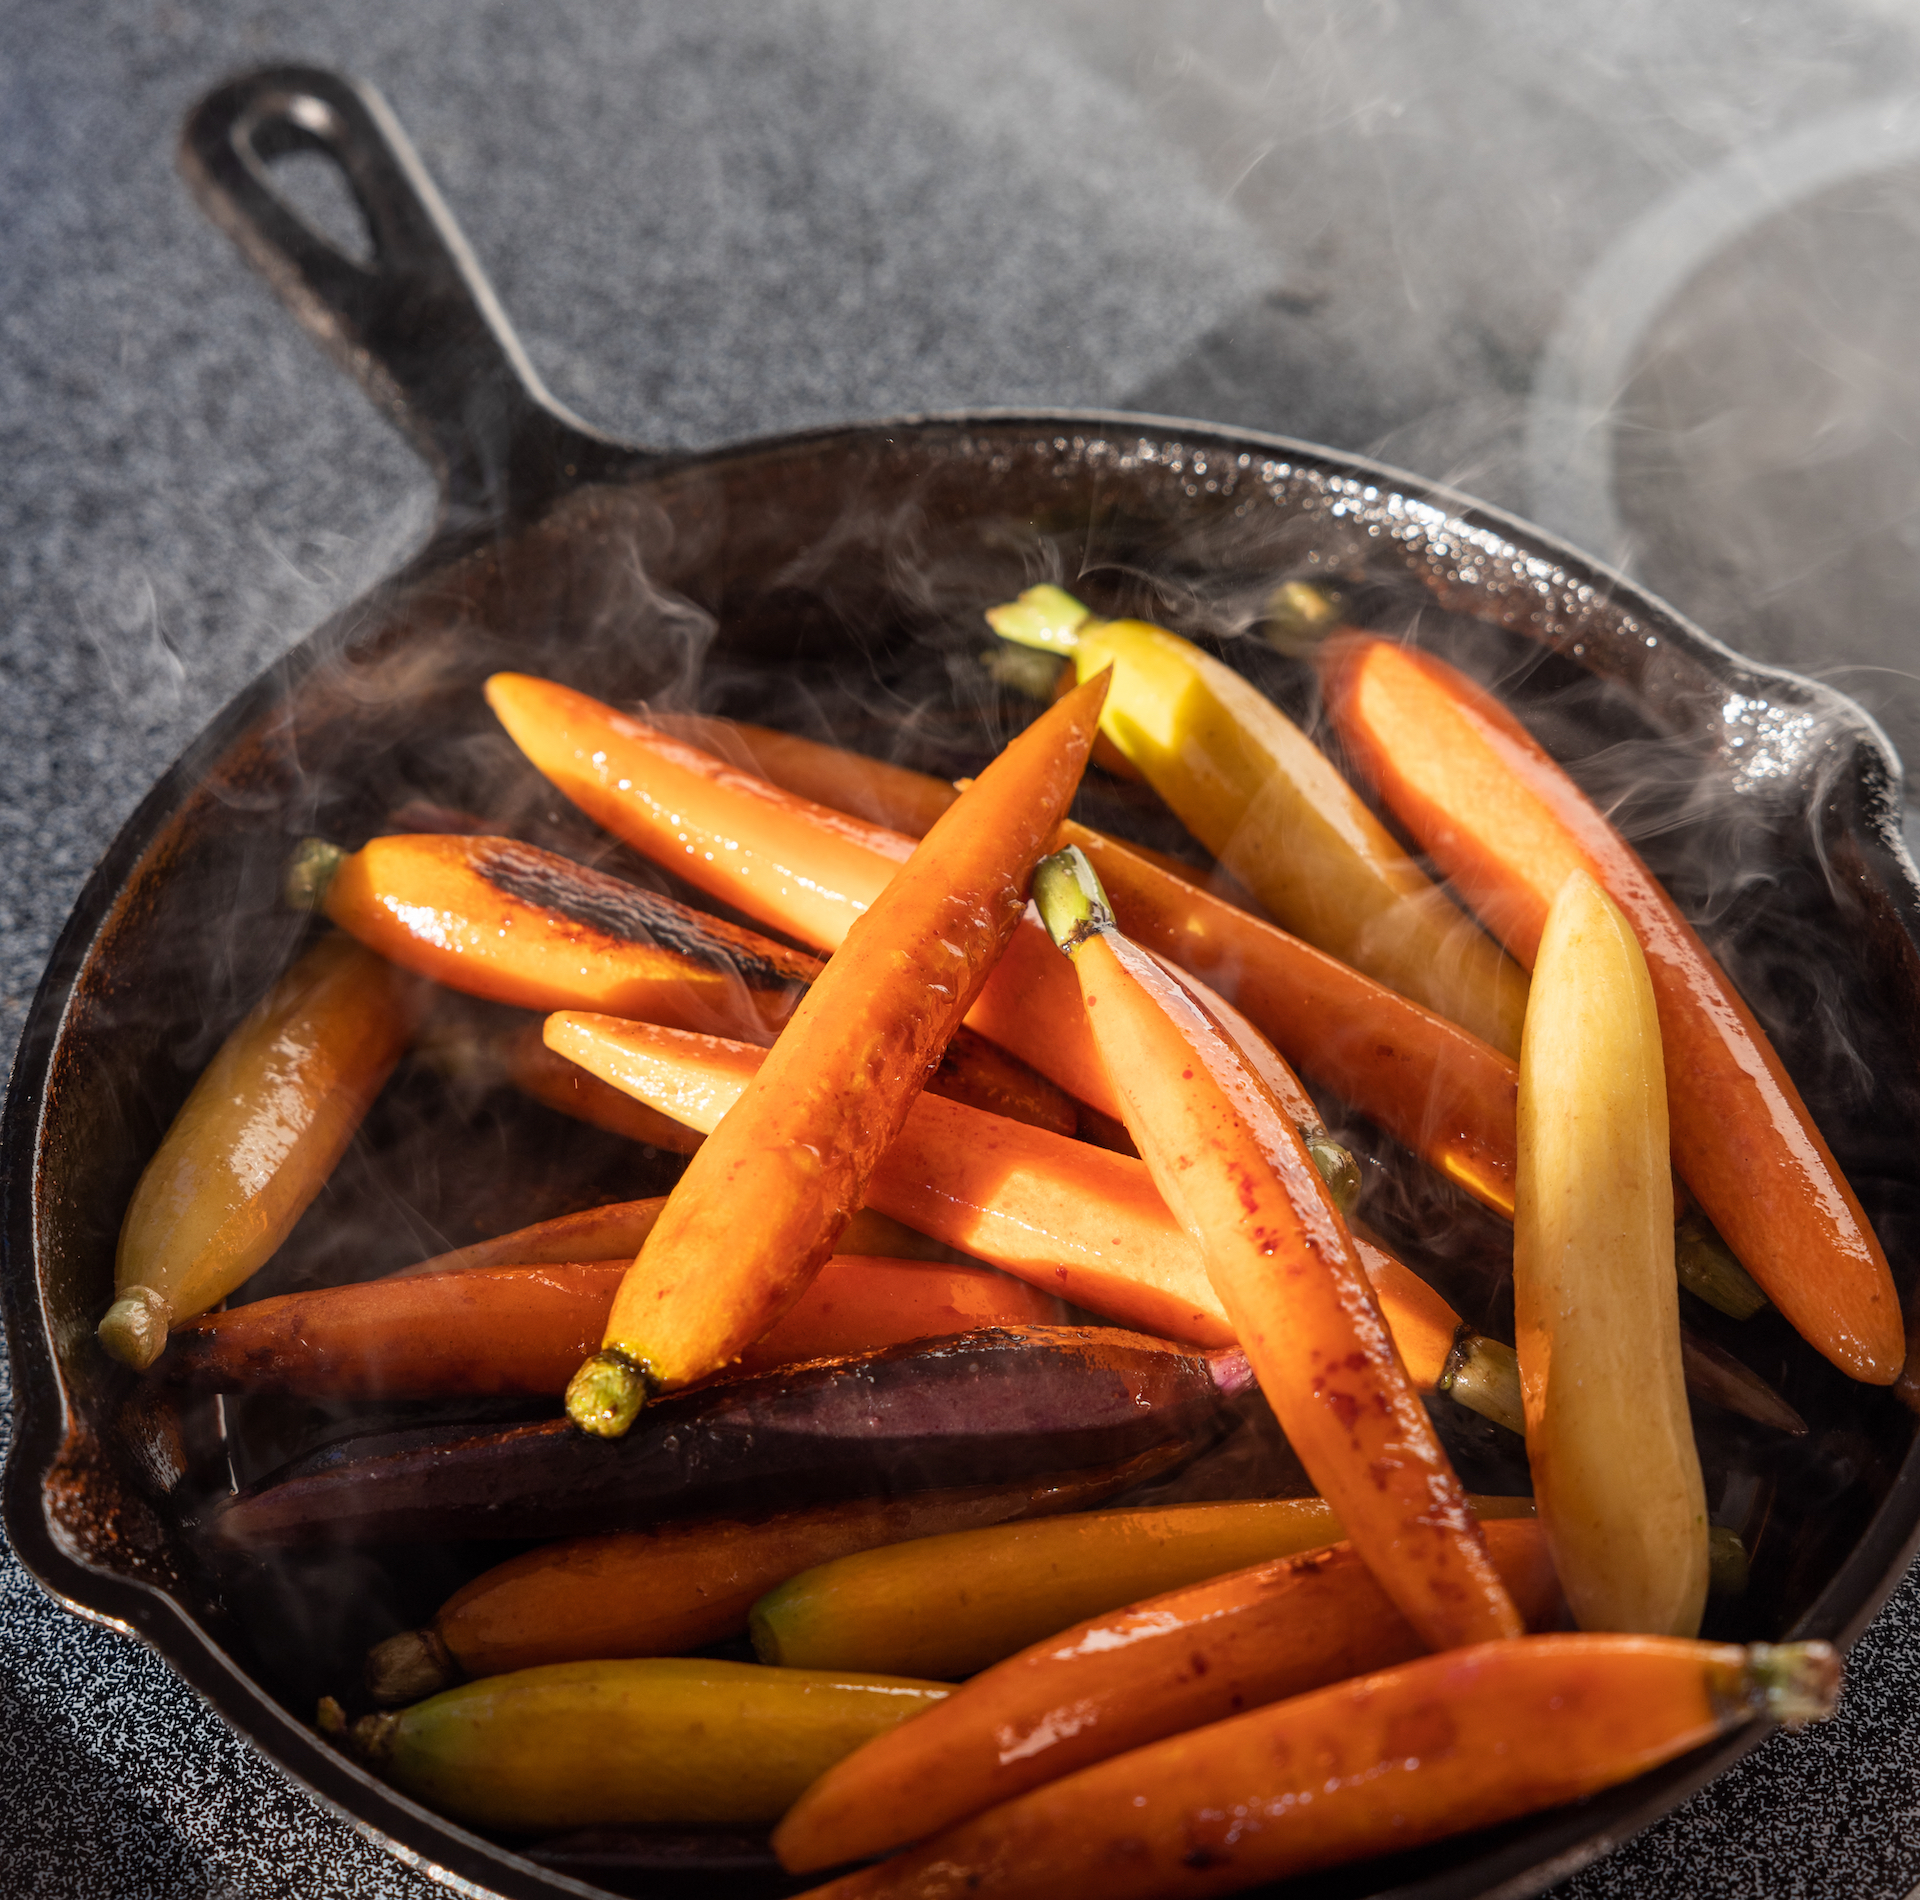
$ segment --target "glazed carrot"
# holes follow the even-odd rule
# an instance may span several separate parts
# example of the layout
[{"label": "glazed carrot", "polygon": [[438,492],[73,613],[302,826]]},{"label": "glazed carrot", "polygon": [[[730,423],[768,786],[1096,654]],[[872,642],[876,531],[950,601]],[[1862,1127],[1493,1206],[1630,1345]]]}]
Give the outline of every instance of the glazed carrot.
[{"label": "glazed carrot", "polygon": [[[665,1204],[665,1195],[612,1203],[544,1221],[422,1261],[391,1277],[482,1267],[564,1263],[576,1260],[622,1257],[629,1259],[639,1251]],[[867,1208],[854,1215],[842,1237],[848,1252],[902,1259],[922,1259],[974,1265],[939,1243]]]},{"label": "glazed carrot", "polygon": [[[175,1329],[163,1364],[170,1377],[206,1390],[274,1390],[315,1395],[436,1397],[472,1394],[558,1394],[600,1338],[629,1257],[558,1264],[506,1265],[391,1278],[284,1295],[199,1318]],[[731,1368],[742,1376],[814,1358],[846,1356],[983,1326],[1061,1324],[1066,1316],[1060,1302],[996,1270],[841,1255],[832,1257],[792,1307]]]},{"label": "glazed carrot", "polygon": [[[606,829],[694,884],[770,927],[826,950],[835,950],[914,850],[914,839],[788,794],[762,779],[568,688],[522,675],[500,674],[488,681],[488,701],[514,741],[547,778]],[[1113,1116],[1118,1105],[1080,1016],[1076,993],[1038,926],[1023,919],[971,1009],[972,1026],[1096,1109]]]},{"label": "glazed carrot", "polygon": [[441,834],[377,836],[356,853],[310,838],[294,857],[287,880],[290,897],[323,910],[331,920],[391,961],[467,994],[542,1012],[561,1007],[592,1008],[770,1044],[821,967],[818,960],[650,891],[514,839]]},{"label": "glazed carrot", "polygon": [[331,934],[300,958],[226,1040],[192,1090],[137,1184],[122,1223],[115,1266],[115,1301],[98,1327],[101,1344],[115,1357],[139,1369],[162,1352],[170,1323],[204,1311],[244,1283],[273,1253],[324,1183],[407,1043],[417,1011],[419,986],[345,936]]},{"label": "glazed carrot", "polygon": [[[1420,1641],[1346,1543],[1255,1565],[1089,1619],[1054,1634],[973,1677],[942,1704],[855,1751],[814,1782],[776,1828],[772,1843],[788,1871],[805,1872],[874,1857],[1102,1759],[1337,1681],[1390,1667],[1423,1654]],[[1540,1525],[1524,1518],[1485,1523],[1488,1547],[1530,1630],[1550,1626],[1561,1597]]]},{"label": "glazed carrot", "polygon": [[1707,1506],[1686,1396],[1673,1259],[1672,1187],[1659,1020],[1645,962],[1629,924],[1589,875],[1575,870],[1555,898],[1539,947],[1523,1042],[1519,1104],[1519,1185],[1514,1256],[1516,1334],[1534,1489],[1575,1618],[1582,1628],[1690,1636],[1698,1631],[1707,1591]]},{"label": "glazed carrot", "polygon": [[809,1781],[859,1743],[945,1696],[945,1685],[770,1670],[733,1662],[658,1659],[561,1664],[498,1676],[447,1691],[405,1711],[363,1717],[352,1729],[352,1751],[373,1771],[442,1813],[491,1829],[527,1833],[596,1826],[762,1827],[775,1819]]},{"label": "glazed carrot", "polygon": [[645,1530],[562,1540],[512,1558],[469,1583],[442,1606],[431,1625],[387,1639],[369,1654],[367,1680],[377,1702],[410,1701],[461,1680],[556,1662],[673,1654],[743,1634],[753,1602],[785,1579],[844,1555],[908,1540],[1082,1509],[1145,1482],[1186,1454],[1184,1448],[1160,1447],[1116,1463],[1054,1477],[854,1500],[750,1518],[667,1522]]},{"label": "glazed carrot", "polygon": [[800,1295],[864,1196],[869,1179],[1022,915],[1030,873],[1079,782],[1105,686],[1097,680],[1050,711],[1011,744],[943,818],[850,932],[720,1129],[694,1155],[617,1296],[600,1353],[585,1362],[568,1391],[568,1414],[584,1429],[616,1437],[629,1427],[647,1393],[689,1384],[730,1363]]},{"label": "glazed carrot", "polygon": [[1444,1838],[1583,1797],[1638,1775],[1753,1719],[1797,1723],[1829,1716],[1839,1691],[1839,1659],[1826,1643],[1741,1647],[1677,1639],[1583,1634],[1534,1636],[1435,1655],[1309,1693],[1111,1759],[1020,1796],[896,1858],[814,1890],[821,1900],[948,1900],[961,1893],[997,1900],[1095,1894],[1106,1900],[1218,1894]]},{"label": "glazed carrot", "polygon": [[[760,1659],[789,1666],[862,1668],[943,1678],[968,1676],[1079,1620],[1240,1568],[1319,1548],[1343,1536],[1341,1519],[1323,1499],[1311,1496],[1102,1511],[956,1533],[868,1550],[793,1576],[755,1605],[749,1625]],[[1474,1511],[1490,1517],[1531,1516],[1533,1500],[1523,1497],[1474,1499]]]},{"label": "glazed carrot", "polygon": [[1519,1623],[1443,1449],[1400,1361],[1350,1236],[1295,1131],[1219,1029],[1144,953],[1119,934],[1086,859],[1070,851],[1048,859],[1035,879],[1035,902],[1072,962],[1099,1046],[1125,1102],[1127,1125],[1162,1196],[1204,1253],[1208,1274],[1291,1445],[1391,1599],[1431,1647],[1442,1647],[1516,1633]]},{"label": "glazed carrot", "polygon": [[1869,1383],[1890,1383],[1903,1357],[1900,1311],[1884,1256],[1854,1196],[1760,1027],[1717,963],[1635,853],[1512,714],[1479,687],[1435,657],[1356,633],[1341,633],[1322,645],[1320,663],[1328,710],[1349,752],[1474,909],[1522,962],[1532,963],[1552,900],[1572,870],[1586,870],[1625,914],[1646,957],[1658,1006],[1669,1094],[1674,1158],[1682,1177],[1729,1245],[1799,1332],[1841,1369]]},{"label": "glazed carrot", "polygon": [[1101,725],[1190,829],[1285,928],[1468,1029],[1510,1057],[1517,1054],[1526,987],[1524,976],[1422,873],[1329,761],[1277,707],[1239,674],[1166,629],[1138,621],[1103,622],[1058,587],[1037,587],[986,615],[994,630],[1010,640],[1070,655],[1082,679],[1110,666],[1115,676]]}]

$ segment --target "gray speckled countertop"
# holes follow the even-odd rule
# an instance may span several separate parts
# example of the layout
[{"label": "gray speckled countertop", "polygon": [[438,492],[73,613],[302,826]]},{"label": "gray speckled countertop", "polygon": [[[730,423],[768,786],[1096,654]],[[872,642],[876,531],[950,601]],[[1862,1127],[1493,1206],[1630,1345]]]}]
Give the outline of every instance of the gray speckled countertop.
[{"label": "gray speckled countertop", "polygon": [[[1265,427],[1379,455],[1523,511],[1560,493],[1542,482],[1541,363],[1582,346],[1577,318],[1619,247],[1700,179],[1751,180],[1774,141],[1799,126],[1895,120],[1920,82],[1920,14],[1891,0],[1829,0],[1761,22],[1730,0],[1671,8],[1250,0],[799,0],[773,9],[744,0],[218,4],[0,3],[0,1047],[12,1048],[50,946],[88,870],[146,787],[217,706],[285,646],[418,542],[432,502],[421,468],[193,209],[170,164],[175,128],[191,99],[232,68],[288,57],[333,64],[375,81],[400,113],[556,394],[616,434],[694,445],[836,419],[973,404],[1134,407]],[[67,1616],[0,1550],[0,1892],[41,1895],[403,1895],[434,1890],[264,1765],[137,1643]],[[1892,172],[1854,224],[1818,219],[1830,304],[1799,316],[1829,348],[1788,434],[1830,475],[1871,460],[1898,471],[1884,514],[1762,586],[1722,528],[1757,505],[1744,492],[1634,558],[1724,638],[1821,671],[1867,698],[1899,738],[1917,733],[1908,614],[1855,611],[1848,573],[1903,576],[1918,479],[1912,392],[1859,313],[1907,284],[1916,193]],[[1920,1880],[1920,1599],[1911,1578],[1860,1645],[1842,1716],[1821,1730],[1771,1740],[1744,1767],[1567,1889],[1580,1895],[1798,1895],[1895,1900]],[[1698,446],[1784,398],[1750,386],[1713,411],[1634,412],[1672,493]],[[1710,349],[1671,321],[1667,364]]]}]

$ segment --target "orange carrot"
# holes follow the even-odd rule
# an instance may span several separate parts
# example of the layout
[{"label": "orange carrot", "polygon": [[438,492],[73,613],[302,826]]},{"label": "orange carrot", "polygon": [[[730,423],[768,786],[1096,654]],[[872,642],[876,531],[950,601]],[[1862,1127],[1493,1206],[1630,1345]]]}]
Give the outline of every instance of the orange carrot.
[{"label": "orange carrot", "polygon": [[848,935],[789,1023],[733,1113],[693,1157],[616,1298],[600,1353],[585,1362],[568,1391],[568,1413],[584,1429],[615,1437],[627,1430],[647,1392],[689,1384],[730,1363],[800,1295],[865,1195],[868,1180],[1020,919],[1032,870],[1079,783],[1105,687],[1097,681],[1058,704],[1011,744],[938,824]]},{"label": "orange carrot", "polygon": [[949,1900],[958,1893],[999,1900],[1097,1894],[1104,1900],[1213,1895],[1422,1844],[1581,1798],[1647,1771],[1755,1718],[1796,1723],[1830,1715],[1839,1688],[1839,1660],[1826,1643],[1744,1648],[1668,1638],[1584,1634],[1538,1636],[1454,1650],[1315,1691],[1108,1760],[1032,1791],[938,1835],[916,1850],[813,1891],[820,1900]]},{"label": "orange carrot", "polygon": [[1342,633],[1324,643],[1319,656],[1328,709],[1347,749],[1393,810],[1517,959],[1531,966],[1552,899],[1574,869],[1589,873],[1624,913],[1645,954],[1661,1021],[1675,1161],[1686,1183],[1733,1250],[1803,1337],[1843,1370],[1867,1383],[1892,1383],[1904,1359],[1900,1310],[1884,1256],[1852,1192],[1766,1037],[1723,971],[1636,854],[1515,717],[1483,690],[1437,658],[1357,633]]},{"label": "orange carrot", "polygon": [[[510,735],[544,775],[606,829],[700,888],[774,929],[826,950],[834,950],[915,849],[913,839],[783,792],[770,783],[571,689],[526,676],[500,673],[488,681],[488,700]],[[1118,1107],[1082,1020],[1073,986],[1038,926],[1023,919],[971,1009],[971,1025],[1095,1108],[1112,1116]]]},{"label": "orange carrot", "polygon": [[[1116,1321],[1170,1338],[1208,1346],[1232,1343],[1233,1331],[1199,1248],[1169,1212],[1144,1163],[923,1094],[867,1185],[870,1205],[1035,1285]],[[701,1131],[718,1126],[764,1058],[750,1045],[572,1011],[550,1017],[546,1034],[557,1049],[613,1086]],[[1395,1336],[1422,1390],[1433,1390],[1446,1368],[1460,1324],[1458,1315],[1416,1275],[1376,1245],[1355,1242]]]},{"label": "orange carrot", "polygon": [[505,1077],[524,1093],[560,1113],[623,1138],[676,1153],[692,1153],[699,1144],[699,1137],[680,1123],[613,1088],[548,1049],[535,1023],[506,1039],[500,1051]]},{"label": "orange carrot", "polygon": [[370,1685],[379,1701],[410,1701],[455,1681],[559,1662],[675,1654],[744,1632],[752,1604],[769,1589],[814,1566],[882,1545],[1081,1509],[1157,1476],[1177,1454],[1160,1447],[1117,1463],[1047,1479],[910,1493],[886,1499],[859,1499],[750,1518],[669,1522],[641,1531],[561,1540],[511,1559],[466,1585],[443,1605],[430,1626],[383,1642],[369,1659]]},{"label": "orange carrot", "polygon": [[[814,1782],[774,1831],[774,1847],[789,1871],[804,1872],[874,1857],[1113,1755],[1332,1683],[1415,1659],[1423,1646],[1347,1543],[1255,1565],[1090,1619],[1033,1645],[970,1679],[946,1702],[888,1736],[865,1744]],[[1550,1624],[1561,1597],[1541,1526],[1528,1518],[1485,1523],[1491,1555],[1532,1629]]]},{"label": "orange carrot", "polygon": [[170,1322],[205,1311],[241,1286],[272,1255],[323,1186],[408,1043],[420,1010],[421,986],[341,933],[330,932],[286,971],[226,1040],[203,1071],[139,1178],[122,1221],[114,1269],[115,1300],[98,1325],[105,1350],[134,1368],[148,1367],[164,1348]]},{"label": "orange carrot", "polygon": [[[436,1397],[472,1394],[558,1394],[601,1337],[628,1258],[573,1263],[496,1266],[372,1281],[283,1295],[202,1317],[174,1330],[163,1366],[171,1378],[211,1391],[266,1389],[321,1395]],[[1061,1302],[995,1270],[836,1255],[766,1334],[746,1349],[732,1370],[744,1375],[816,1358],[845,1356],[983,1326],[1063,1324]]]},{"label": "orange carrot", "polygon": [[1147,955],[1118,934],[1087,860],[1070,851],[1047,860],[1034,892],[1049,928],[1071,958],[1098,1044],[1124,1101],[1126,1123],[1163,1197],[1204,1253],[1208,1272],[1269,1402],[1317,1489],[1339,1513],[1353,1543],[1403,1615],[1433,1648],[1514,1635],[1520,1625],[1448,1459],[1400,1362],[1350,1236],[1296,1132],[1219,1029]]},{"label": "orange carrot", "polygon": [[314,839],[302,846],[289,872],[289,890],[388,959],[465,993],[534,1010],[580,1006],[770,1043],[820,969],[819,960],[629,883],[510,838],[440,834],[379,836],[353,854]]}]

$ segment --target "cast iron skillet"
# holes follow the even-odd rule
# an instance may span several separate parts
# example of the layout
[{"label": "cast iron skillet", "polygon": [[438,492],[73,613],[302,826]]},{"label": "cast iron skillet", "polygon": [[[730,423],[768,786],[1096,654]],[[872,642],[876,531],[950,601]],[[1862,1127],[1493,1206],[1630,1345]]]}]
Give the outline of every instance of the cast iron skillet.
[{"label": "cast iron skillet", "polygon": [[[400,131],[375,95],[326,72],[280,67],[223,85],[188,120],[181,162],[199,199],[437,467],[445,508],[428,546],[232,702],[145,799],[86,886],[35,999],[4,1111],[4,1287],[18,1398],[4,1522],[26,1565],[73,1610],[140,1634],[266,1754],[418,1867],[505,1895],[584,1892],[571,1878],[436,1817],[363,1773],[311,1733],[313,1679],[272,1635],[351,1588],[208,1569],[187,1528],[194,1506],[255,1448],[218,1407],[152,1402],[95,1348],[120,1212],[139,1170],[212,1046],[296,949],[302,927],[275,905],[288,843],[312,830],[355,840],[411,796],[467,807],[500,824],[566,822],[490,726],[477,686],[503,664],[562,677],[612,699],[673,694],[846,736],[867,749],[947,773],[975,766],[1025,713],[981,665],[980,607],[1042,576],[1178,621],[1310,714],[1300,674],[1245,632],[1276,582],[1307,574],[1342,586],[1359,615],[1463,657],[1505,690],[1605,799],[1706,929],[1774,1033],[1885,1240],[1904,1294],[1920,1261],[1919,888],[1899,835],[1898,764],[1860,709],[1816,685],[1747,663],[1623,581],[1522,524],[1386,469],[1288,441],[1142,417],[992,413],[837,428],[695,455],[663,455],[600,438],[546,396]],[[1888,1393],[1849,1385],[1764,1317],[1740,1341],[1813,1424],[1802,1443],[1734,1438],[1719,1504],[1755,1541],[1754,1586],[1721,1624],[1738,1636],[1855,1638],[1905,1571],[1920,1523],[1914,1420]],[[549,1163],[574,1194],[648,1191],[658,1172],[491,1105],[460,1110],[457,1165],[432,1077],[398,1081],[336,1199],[294,1237],[278,1285],[313,1267],[344,1222],[352,1275],[550,1211]],[[1533,1893],[1670,1809],[1758,1740],[1746,1734],[1574,1809],[1290,1888],[1312,1894]],[[326,154],[359,199],[374,245],[364,267],[336,250],[274,194],[267,163],[294,149]],[[443,1578],[369,1561],[362,1580],[389,1620],[424,1614]],[[1104,816],[1140,829],[1149,814],[1108,796]],[[412,1176],[385,1167],[391,1154],[436,1157]]]}]

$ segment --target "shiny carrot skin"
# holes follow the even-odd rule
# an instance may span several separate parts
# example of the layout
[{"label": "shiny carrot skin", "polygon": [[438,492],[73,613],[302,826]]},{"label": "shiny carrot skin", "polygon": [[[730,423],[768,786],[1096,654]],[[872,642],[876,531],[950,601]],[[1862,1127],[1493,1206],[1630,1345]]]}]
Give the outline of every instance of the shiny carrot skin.
[{"label": "shiny carrot skin", "polygon": [[1319,649],[1327,708],[1351,756],[1492,931],[1530,966],[1552,901],[1571,871],[1586,870],[1626,916],[1645,954],[1657,1002],[1666,1065],[1674,1159],[1684,1180],[1733,1250],[1803,1337],[1845,1372],[1868,1383],[1892,1383],[1904,1359],[1901,1314],[1885,1258],[1854,1196],[1763,1031],[1714,958],[1636,854],[1516,718],[1485,691],[1438,658],[1357,633],[1341,633]]},{"label": "shiny carrot skin", "polygon": [[753,1517],[663,1523],[646,1530],[560,1540],[510,1559],[466,1585],[441,1607],[430,1626],[379,1646],[369,1664],[370,1681],[379,1700],[409,1700],[459,1680],[563,1661],[675,1654],[742,1634],[753,1602],[787,1578],[837,1558],[897,1542],[1081,1509],[1156,1476],[1179,1454],[1157,1449],[1113,1464],[1053,1477],[852,1500]]},{"label": "shiny carrot skin", "polygon": [[[782,791],[765,779],[564,686],[522,675],[501,674],[488,681],[488,701],[510,735],[545,776],[608,831],[710,894],[774,929],[825,950],[835,950],[914,850],[914,839]],[[1077,997],[1038,925],[1024,919],[971,1008],[970,1024],[1094,1107],[1112,1116],[1118,1107],[1078,1011]]]},{"label": "shiny carrot skin", "polygon": [[770,1043],[822,966],[816,959],[650,891],[514,839],[448,834],[378,836],[350,855],[314,842],[297,858],[289,881],[311,883],[328,918],[391,961],[468,994],[533,1010],[583,1007]]},{"label": "shiny carrot skin", "polygon": [[[1338,1681],[1415,1659],[1423,1645],[1346,1543],[1252,1566],[1091,1618],[1033,1645],[965,1682],[944,1704],[846,1757],[811,1786],[775,1829],[774,1848],[789,1871],[807,1872],[877,1856],[1095,1762]],[[1549,1626],[1560,1605],[1560,1591],[1540,1524],[1518,1517],[1484,1524],[1490,1551],[1530,1630]]]},{"label": "shiny carrot skin", "polygon": [[[317,1395],[431,1397],[490,1394],[558,1394],[602,1336],[615,1293],[631,1261],[615,1258],[558,1264],[505,1265],[380,1280],[284,1295],[201,1317],[175,1330],[164,1365],[170,1377],[203,1389],[283,1391]],[[774,1326],[744,1352],[732,1370],[746,1375],[809,1359],[844,1356],[984,1326],[1061,1324],[1066,1317],[1060,1303],[1010,1276],[987,1269],[836,1255]]]},{"label": "shiny carrot skin", "polygon": [[1032,870],[1079,783],[1106,686],[1098,679],[1051,710],[1007,747],[941,820],[844,940],[724,1123],[692,1158],[615,1300],[600,1354],[585,1362],[568,1395],[569,1414],[581,1428],[616,1437],[629,1426],[645,1393],[687,1385],[729,1364],[797,1299],[866,1195],[868,1181],[1020,919]]},{"label": "shiny carrot skin", "polygon": [[407,1044],[420,1006],[419,985],[344,935],[330,934],[301,957],[225,1041],[199,1079],[140,1177],[122,1221],[115,1265],[115,1303],[100,1324],[100,1341],[112,1355],[138,1368],[151,1364],[164,1347],[169,1323],[204,1311],[243,1284],[272,1255],[326,1180]]},{"label": "shiny carrot skin", "polygon": [[[1444,1450],[1402,1366],[1350,1235],[1294,1129],[1219,1030],[1146,954],[1115,930],[1090,872],[1069,853],[1050,859],[1036,878],[1036,898],[1056,937],[1066,945],[1099,1046],[1124,1100],[1128,1127],[1162,1196],[1204,1253],[1208,1273],[1283,1429],[1321,1495],[1338,1511],[1357,1550],[1422,1639],[1435,1649],[1516,1634],[1520,1624]],[[1069,896],[1080,898],[1076,928]]]},{"label": "shiny carrot skin", "polygon": [[[1060,836],[1084,850],[1105,884],[1120,927],[1138,942],[1216,987],[1254,1022],[1291,1064],[1329,1087],[1482,1204],[1510,1220],[1513,1209],[1515,1064],[1507,1056],[1450,1020],[1200,886],[1198,870],[1068,821]],[[777,786],[823,804],[909,833],[923,827],[958,794],[937,779],[768,729],[723,721],[665,719],[660,724],[719,750],[737,751]]]},{"label": "shiny carrot skin", "polygon": [[1347,1681],[1126,1753],[1017,1797],[900,1856],[812,1891],[824,1900],[950,1900],[960,1892],[990,1900],[1057,1900],[1065,1894],[1136,1900],[1223,1893],[1437,1840],[1578,1799],[1645,1772],[1753,1719],[1816,1720],[1830,1713],[1838,1690],[1839,1662],[1827,1644],[1745,1648],[1669,1638],[1559,1633],[1477,1645]]}]

